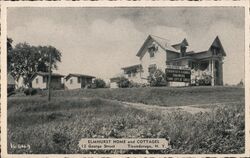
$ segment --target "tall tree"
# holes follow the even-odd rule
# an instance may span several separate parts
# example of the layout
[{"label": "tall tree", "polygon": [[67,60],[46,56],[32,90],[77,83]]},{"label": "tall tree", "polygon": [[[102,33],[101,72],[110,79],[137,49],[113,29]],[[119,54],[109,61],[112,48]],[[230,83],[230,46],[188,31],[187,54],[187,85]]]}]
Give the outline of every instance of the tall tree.
[{"label": "tall tree", "polygon": [[28,43],[19,43],[10,51],[8,51],[8,61],[9,69],[13,77],[17,80],[22,76],[24,80],[24,84],[28,86],[30,78],[31,77],[33,73],[39,71],[48,72],[49,60],[49,54],[52,53],[52,69],[57,69],[57,63],[62,61],[61,60],[61,52],[52,46],[37,46],[39,47],[29,45]]}]

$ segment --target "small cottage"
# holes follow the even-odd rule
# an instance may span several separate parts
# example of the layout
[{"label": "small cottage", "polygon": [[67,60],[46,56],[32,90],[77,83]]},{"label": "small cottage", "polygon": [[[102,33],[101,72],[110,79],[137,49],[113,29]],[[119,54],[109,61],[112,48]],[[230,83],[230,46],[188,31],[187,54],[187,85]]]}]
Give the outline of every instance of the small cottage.
[{"label": "small cottage", "polygon": [[119,88],[118,83],[118,82],[120,79],[120,77],[112,77],[114,78],[110,78],[110,88]]},{"label": "small cottage", "polygon": [[65,89],[73,89],[86,88],[90,85],[91,85],[93,78],[94,78],[96,77],[92,76],[81,74],[70,74],[65,77],[64,82]]},{"label": "small cottage", "polygon": [[[31,87],[34,88],[46,89],[48,88],[49,74],[48,72],[37,72],[33,74],[31,78]],[[51,88],[54,89],[61,89],[63,88],[62,83],[62,79],[64,76],[59,74],[53,73],[51,75]]]}]

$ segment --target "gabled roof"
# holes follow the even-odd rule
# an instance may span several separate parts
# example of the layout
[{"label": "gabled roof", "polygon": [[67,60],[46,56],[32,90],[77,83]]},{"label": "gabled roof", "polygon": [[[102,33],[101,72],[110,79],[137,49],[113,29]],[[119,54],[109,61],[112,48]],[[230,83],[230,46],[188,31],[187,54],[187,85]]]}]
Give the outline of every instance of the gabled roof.
[{"label": "gabled roof", "polygon": [[184,47],[189,46],[188,42],[187,42],[186,38],[184,38],[181,43],[175,44],[171,46],[177,50],[180,50],[181,48],[181,46],[186,46]]},{"label": "gabled roof", "polygon": [[65,78],[67,80],[71,77],[76,77],[89,78],[96,78],[93,76],[82,74],[75,74],[77,73],[71,74],[72,73],[68,74]]},{"label": "gabled roof", "polygon": [[[49,72],[35,72],[32,76],[30,80],[32,81],[35,77],[39,75],[40,76],[49,76]],[[65,76],[57,73],[52,73],[51,76],[54,77],[63,77]]]},{"label": "gabled roof", "polygon": [[141,56],[143,53],[143,51],[146,46],[150,40],[152,40],[158,44],[162,49],[172,51],[178,53],[176,49],[170,44],[170,40],[163,38],[153,35],[149,35],[136,55],[137,56]]},{"label": "gabled roof", "polygon": [[193,48],[194,53],[195,52],[194,54],[199,53],[203,53],[211,49],[212,46],[216,46],[221,48],[222,50],[223,55],[226,56],[226,53],[221,43],[221,39],[220,41],[219,36],[217,36],[214,38],[206,39],[205,41],[201,42],[197,45],[195,46],[197,47]]}]

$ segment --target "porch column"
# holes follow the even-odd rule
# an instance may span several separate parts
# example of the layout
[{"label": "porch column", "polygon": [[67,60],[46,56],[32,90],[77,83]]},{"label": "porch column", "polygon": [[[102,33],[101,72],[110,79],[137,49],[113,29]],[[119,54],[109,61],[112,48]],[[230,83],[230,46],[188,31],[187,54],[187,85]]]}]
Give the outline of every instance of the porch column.
[{"label": "porch column", "polygon": [[211,59],[211,74],[212,78],[211,85],[214,86],[215,85],[214,80],[215,79],[214,76],[214,61],[215,60]]},{"label": "porch column", "polygon": [[219,63],[219,84],[222,85],[223,85],[223,61],[220,60]]}]

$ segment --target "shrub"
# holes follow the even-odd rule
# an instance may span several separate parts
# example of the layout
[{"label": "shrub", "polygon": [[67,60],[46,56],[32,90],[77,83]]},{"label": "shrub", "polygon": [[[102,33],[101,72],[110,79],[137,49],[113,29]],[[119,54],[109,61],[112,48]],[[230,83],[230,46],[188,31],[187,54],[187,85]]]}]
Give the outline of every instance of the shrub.
[{"label": "shrub", "polygon": [[119,88],[128,88],[130,86],[130,82],[127,78],[123,77],[120,77],[117,83]]},{"label": "shrub", "polygon": [[38,90],[33,88],[28,88],[24,90],[24,93],[27,95],[33,95],[37,94]]},{"label": "shrub", "polygon": [[158,69],[157,69],[149,75],[148,80],[150,84],[150,86],[166,86],[167,84],[166,80],[166,76],[164,72],[162,70]]},{"label": "shrub", "polygon": [[95,79],[91,87],[94,88],[105,88],[106,84],[104,80],[102,79]]},{"label": "shrub", "polygon": [[202,75],[201,79],[200,79],[196,81],[197,83],[195,84],[202,85],[211,85],[212,79],[213,78],[209,75]]}]

